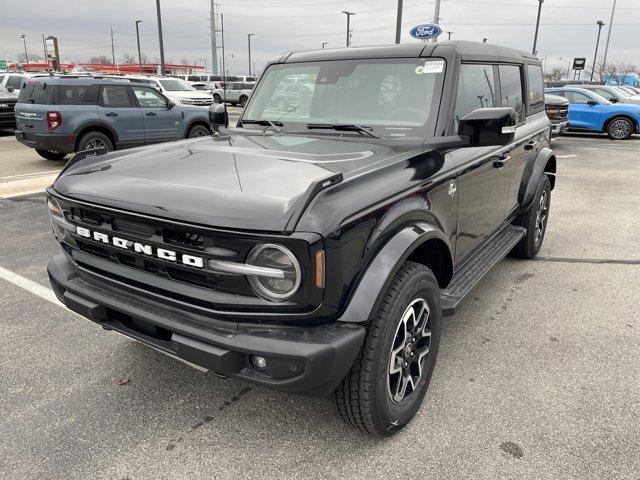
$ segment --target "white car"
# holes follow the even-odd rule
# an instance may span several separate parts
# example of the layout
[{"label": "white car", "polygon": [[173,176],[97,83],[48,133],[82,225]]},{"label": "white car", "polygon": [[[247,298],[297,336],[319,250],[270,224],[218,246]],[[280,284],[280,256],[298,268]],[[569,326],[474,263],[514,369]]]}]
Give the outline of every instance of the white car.
[{"label": "white car", "polygon": [[212,89],[214,88],[214,82],[222,82],[222,78],[220,75],[200,74],[190,74],[188,75],[170,75],[170,77],[175,78],[179,78],[193,84],[194,83],[203,83],[207,85]]},{"label": "white car", "polygon": [[196,89],[186,81],[178,78],[159,76],[127,76],[126,78],[133,83],[143,83],[152,86],[162,93],[172,101],[177,104],[182,104],[204,106],[211,106],[214,102],[213,95],[209,92]]},{"label": "white car", "polygon": [[38,73],[14,72],[2,72],[0,75],[0,85],[2,85],[8,90],[18,95],[23,83],[30,78],[41,76],[48,76],[48,73],[44,73],[36,74]]}]

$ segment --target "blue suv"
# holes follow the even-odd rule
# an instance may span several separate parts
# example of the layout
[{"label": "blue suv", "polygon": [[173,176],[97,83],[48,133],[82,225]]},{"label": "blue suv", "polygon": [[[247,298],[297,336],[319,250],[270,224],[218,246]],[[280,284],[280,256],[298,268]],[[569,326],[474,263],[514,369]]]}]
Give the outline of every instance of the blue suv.
[{"label": "blue suv", "polygon": [[607,133],[611,139],[620,140],[628,139],[632,134],[640,132],[640,105],[613,103],[599,95],[584,88],[565,86],[545,89],[545,92],[567,98],[570,102],[569,109],[569,129],[591,131]]},{"label": "blue suv", "polygon": [[15,110],[16,122],[15,138],[25,145],[35,149],[38,154],[47,159],[56,160],[62,159],[66,154],[89,149],[103,148],[108,151],[187,138],[206,136],[211,134],[207,107],[176,105],[151,86],[132,84],[127,80],[86,77],[52,76],[27,79],[22,87]]}]

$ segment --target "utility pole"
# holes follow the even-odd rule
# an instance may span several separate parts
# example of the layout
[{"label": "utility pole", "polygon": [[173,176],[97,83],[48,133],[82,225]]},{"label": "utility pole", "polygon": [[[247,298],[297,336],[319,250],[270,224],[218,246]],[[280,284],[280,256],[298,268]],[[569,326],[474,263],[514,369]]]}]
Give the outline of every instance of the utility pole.
[{"label": "utility pole", "polygon": [[350,16],[355,15],[355,12],[343,11],[347,18],[347,23],[346,42],[346,46],[349,47],[350,45]]},{"label": "utility pole", "polygon": [[610,22],[608,27],[608,31],[603,60],[602,68],[603,74],[606,68],[606,62],[607,58],[610,39],[612,27],[613,27],[613,21],[615,10],[616,4],[616,0],[614,0],[612,9],[611,13]]},{"label": "utility pole", "polygon": [[223,14],[220,15],[221,33],[222,59],[221,58],[222,65],[222,72],[221,72],[223,84],[223,102],[226,113],[226,90],[227,86],[226,77],[225,52],[224,29],[224,18]]},{"label": "utility pole", "polygon": [[156,0],[157,17],[158,27],[159,40],[160,58],[161,65],[160,66],[160,71],[161,75],[165,75],[166,71],[165,66],[164,50],[162,28],[162,24],[160,4],[160,0]]},{"label": "utility pole", "polygon": [[602,20],[598,20],[596,23],[598,27],[597,41],[596,44],[593,63],[592,68],[590,79],[590,81],[593,81],[594,75],[596,68],[597,56],[601,32],[602,26],[603,28],[604,23]]},{"label": "utility pole", "polygon": [[114,37],[113,33],[113,29],[111,26],[110,29],[111,42],[112,58],[112,64],[114,65],[116,64],[115,57]]},{"label": "utility pole", "polygon": [[44,57],[44,61],[48,63],[47,50],[45,38],[45,36],[43,33],[42,35],[43,49]]},{"label": "utility pole", "polygon": [[251,76],[252,67],[251,56],[251,37],[255,35],[255,34],[250,33],[249,35],[248,33],[248,50],[249,70],[249,76]]},{"label": "utility pole", "polygon": [[26,40],[26,36],[27,35],[24,34],[20,35],[20,37],[23,41],[25,54],[25,64],[28,64],[29,60],[27,51]]},{"label": "utility pole", "polygon": [[397,5],[396,31],[395,34],[395,43],[398,44],[400,43],[401,35],[401,28],[403,9],[403,0],[398,0]]},{"label": "utility pole", "polygon": [[[434,18],[433,22],[438,25],[440,21],[440,8],[441,0],[435,0],[434,14]],[[437,37],[435,37],[430,40],[434,43],[437,42]]]},{"label": "utility pole", "polygon": [[324,46],[328,44],[328,42],[322,42],[322,49],[323,49],[326,47]]},{"label": "utility pole", "polygon": [[451,37],[454,32],[450,31],[448,31],[446,32],[448,36],[447,40],[451,40]]},{"label": "utility pole", "polygon": [[215,25],[215,0],[210,0],[210,32],[211,38],[212,60],[212,69],[211,73],[215,75],[218,74],[217,48],[217,39]]},{"label": "utility pole", "polygon": [[544,0],[538,0],[539,4],[538,7],[537,18],[534,37],[532,52],[533,55],[535,56],[537,52],[536,51],[537,42],[539,29],[541,13],[542,3],[543,5]]},{"label": "utility pole", "polygon": [[143,22],[142,20],[136,20],[135,24],[136,28],[137,44],[138,51],[139,67],[139,72],[142,73],[142,65],[141,52],[140,41],[139,28],[139,24]]}]

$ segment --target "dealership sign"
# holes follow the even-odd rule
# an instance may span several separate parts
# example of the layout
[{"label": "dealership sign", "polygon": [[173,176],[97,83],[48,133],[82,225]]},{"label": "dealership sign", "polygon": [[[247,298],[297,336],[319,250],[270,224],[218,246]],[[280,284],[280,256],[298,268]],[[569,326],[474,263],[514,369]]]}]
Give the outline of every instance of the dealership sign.
[{"label": "dealership sign", "polygon": [[432,23],[428,23],[415,26],[410,30],[410,35],[415,38],[420,39],[428,39],[435,38],[442,33],[442,29],[439,25]]},{"label": "dealership sign", "polygon": [[573,63],[573,70],[583,70],[585,67],[586,62],[586,58],[574,58]]}]

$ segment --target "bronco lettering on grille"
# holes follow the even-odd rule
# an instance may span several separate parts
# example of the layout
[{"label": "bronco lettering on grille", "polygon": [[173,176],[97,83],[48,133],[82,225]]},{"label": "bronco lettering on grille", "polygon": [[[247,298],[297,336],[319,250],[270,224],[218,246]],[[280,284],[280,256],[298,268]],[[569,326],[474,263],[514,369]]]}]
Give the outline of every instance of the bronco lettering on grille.
[{"label": "bronco lettering on grille", "polygon": [[154,256],[163,260],[185,264],[183,265],[199,268],[204,268],[204,262],[203,258],[191,255],[183,254],[170,250],[136,242],[118,237],[112,236],[99,232],[92,231],[84,227],[76,226],[76,232],[79,236],[90,239],[94,241],[113,245],[120,248],[149,256]]}]

